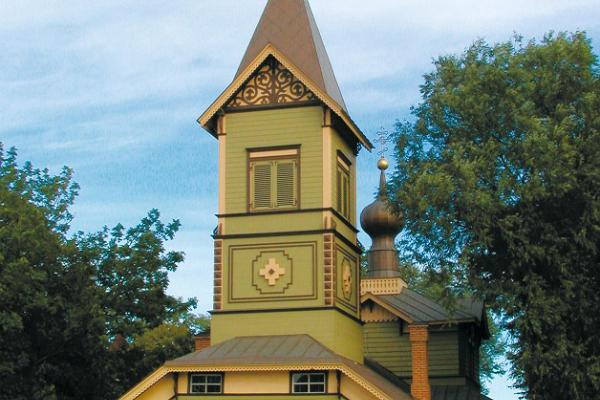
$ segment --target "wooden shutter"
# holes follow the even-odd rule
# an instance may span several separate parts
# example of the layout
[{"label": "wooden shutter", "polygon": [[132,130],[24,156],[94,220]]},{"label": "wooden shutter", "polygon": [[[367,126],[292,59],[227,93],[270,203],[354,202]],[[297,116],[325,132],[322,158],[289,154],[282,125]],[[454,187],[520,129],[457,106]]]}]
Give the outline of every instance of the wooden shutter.
[{"label": "wooden shutter", "polygon": [[338,166],[337,171],[336,187],[337,201],[337,205],[336,209],[340,212],[342,211],[342,202],[343,204],[342,198],[343,200],[342,191],[342,172]]},{"label": "wooden shutter", "polygon": [[280,160],[275,162],[276,184],[276,207],[293,207],[297,206],[297,162],[294,160]]},{"label": "wooden shutter", "polygon": [[337,171],[336,179],[337,199],[337,209],[340,214],[349,219],[350,217],[350,210],[351,206],[350,195],[350,178],[348,172],[343,168],[338,166]]},{"label": "wooden shutter", "polygon": [[343,212],[342,212],[345,217],[349,219],[350,215],[350,188],[349,177],[347,173],[343,173],[345,174],[342,174],[342,181],[343,203]]},{"label": "wooden shutter", "polygon": [[267,209],[272,207],[272,163],[269,161],[264,161],[262,162],[252,162],[250,166],[251,168],[251,178],[250,182],[251,190],[251,209]]}]

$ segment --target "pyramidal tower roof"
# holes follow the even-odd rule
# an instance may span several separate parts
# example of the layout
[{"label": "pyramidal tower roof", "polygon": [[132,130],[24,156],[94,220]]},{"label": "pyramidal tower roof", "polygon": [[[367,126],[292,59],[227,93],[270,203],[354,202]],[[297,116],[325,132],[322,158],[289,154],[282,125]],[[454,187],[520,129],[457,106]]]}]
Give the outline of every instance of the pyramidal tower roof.
[{"label": "pyramidal tower roof", "polygon": [[347,112],[346,106],[323,42],[310,7],[308,0],[269,0],[236,74],[237,78],[244,70],[269,43],[288,58],[324,92],[334,100]]}]

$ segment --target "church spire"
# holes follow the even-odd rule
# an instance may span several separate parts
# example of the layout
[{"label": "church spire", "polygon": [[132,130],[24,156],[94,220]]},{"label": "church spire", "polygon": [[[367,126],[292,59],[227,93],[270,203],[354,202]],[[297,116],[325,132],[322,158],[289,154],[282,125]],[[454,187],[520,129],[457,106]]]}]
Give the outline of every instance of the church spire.
[{"label": "church spire", "polygon": [[398,256],[395,247],[395,238],[402,229],[403,225],[402,219],[395,215],[390,208],[388,202],[388,198],[386,186],[385,171],[388,167],[388,162],[383,156],[378,163],[378,167],[380,170],[380,183],[377,197],[375,201],[365,208],[361,214],[361,225],[366,233],[372,238],[372,246],[368,253],[368,269],[367,278],[390,278],[399,276],[399,271]]},{"label": "church spire", "polygon": [[385,157],[387,134],[383,129],[379,132],[381,149],[379,153],[381,157],[377,165],[380,172],[380,180],[378,192],[376,200],[365,208],[361,214],[361,225],[366,233],[372,238],[372,246],[368,253],[368,269],[367,278],[395,278],[399,277],[399,269],[398,256],[395,246],[395,239],[398,234],[403,228],[403,220],[390,209],[386,185],[385,170],[390,166]]},{"label": "church spire", "polygon": [[323,42],[310,7],[308,0],[269,0],[236,74],[236,79],[269,43],[289,59],[301,70],[324,92],[337,102],[339,106],[348,112]]}]

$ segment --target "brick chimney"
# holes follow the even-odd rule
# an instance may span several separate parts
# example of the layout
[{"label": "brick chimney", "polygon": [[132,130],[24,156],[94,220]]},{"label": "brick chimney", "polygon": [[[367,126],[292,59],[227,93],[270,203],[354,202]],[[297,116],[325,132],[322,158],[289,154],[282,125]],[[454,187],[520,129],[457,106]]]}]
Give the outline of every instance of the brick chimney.
[{"label": "brick chimney", "polygon": [[206,348],[210,346],[211,341],[210,340],[210,334],[204,334],[202,335],[196,336],[194,339],[195,350],[196,352],[201,351]]},{"label": "brick chimney", "polygon": [[409,325],[409,336],[411,345],[412,365],[412,372],[411,395],[417,400],[431,400],[431,390],[429,382],[428,353],[428,325]]}]

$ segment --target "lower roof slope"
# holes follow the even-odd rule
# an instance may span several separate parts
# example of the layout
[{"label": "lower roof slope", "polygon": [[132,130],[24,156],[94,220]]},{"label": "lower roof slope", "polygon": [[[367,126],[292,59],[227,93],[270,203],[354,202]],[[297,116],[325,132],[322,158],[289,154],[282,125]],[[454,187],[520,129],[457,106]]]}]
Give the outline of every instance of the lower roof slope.
[{"label": "lower roof slope", "polygon": [[231,365],[235,364],[252,365],[270,365],[282,363],[294,364],[299,363],[330,363],[339,361],[340,357],[308,335],[291,335],[283,336],[238,337],[207,348],[201,351],[189,354],[168,362],[164,365]]},{"label": "lower roof slope", "polygon": [[287,336],[239,337],[218,344],[165,363],[165,367],[205,367],[210,368],[243,366],[244,368],[274,366],[301,368],[303,367],[310,368],[337,369],[348,375],[361,378],[385,394],[388,398],[396,400],[408,400],[413,398],[406,391],[370,368],[345,358],[335,353],[308,335],[291,335]]},{"label": "lower roof slope", "polygon": [[411,324],[417,324],[440,325],[456,323],[466,323],[471,322],[481,326],[483,337],[488,338],[489,334],[484,304],[482,302],[472,299],[463,299],[457,302],[455,309],[450,310],[433,300],[415,291],[408,288],[403,288],[399,294],[379,295],[368,293],[362,296],[361,303],[371,301],[381,306]]},{"label": "lower roof slope", "polygon": [[417,292],[407,288],[403,288],[402,293],[395,295],[378,295],[382,300],[409,315],[414,322],[425,322],[430,323],[452,321],[479,321],[483,311],[481,302],[479,307],[470,305],[466,308],[462,303],[457,304],[457,308],[451,312],[442,305],[427,297],[422,295]]},{"label": "lower roof slope", "polygon": [[455,386],[457,385],[447,385],[443,386],[431,386],[431,399],[434,400],[493,400],[488,397],[480,393],[480,388],[473,385]]}]

